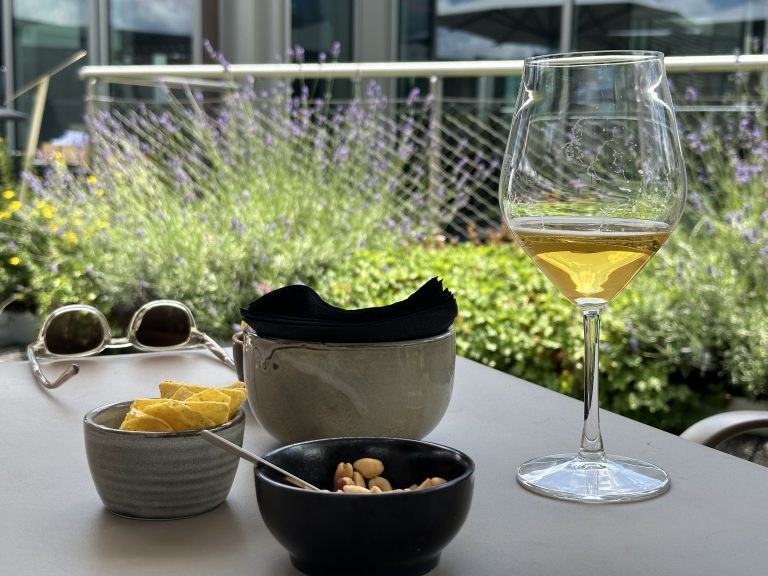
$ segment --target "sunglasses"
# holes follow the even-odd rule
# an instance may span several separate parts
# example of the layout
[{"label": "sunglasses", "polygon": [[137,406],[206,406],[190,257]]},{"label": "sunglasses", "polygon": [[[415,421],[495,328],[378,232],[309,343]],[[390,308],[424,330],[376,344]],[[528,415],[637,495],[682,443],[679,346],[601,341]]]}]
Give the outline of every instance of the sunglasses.
[{"label": "sunglasses", "polygon": [[135,312],[128,327],[128,336],[124,338],[113,338],[106,318],[98,309],[88,305],[68,305],[54,310],[44,321],[37,340],[27,346],[27,354],[33,374],[37,381],[46,388],[57,388],[80,371],[78,364],[73,363],[53,382],[49,381],[42,372],[37,358],[72,358],[96,355],[107,349],[133,347],[145,351],[160,351],[193,348],[203,346],[209,350],[220,360],[234,370],[234,362],[214,340],[196,328],[195,320],[189,308],[180,302],[171,300],[157,300],[145,304]]}]

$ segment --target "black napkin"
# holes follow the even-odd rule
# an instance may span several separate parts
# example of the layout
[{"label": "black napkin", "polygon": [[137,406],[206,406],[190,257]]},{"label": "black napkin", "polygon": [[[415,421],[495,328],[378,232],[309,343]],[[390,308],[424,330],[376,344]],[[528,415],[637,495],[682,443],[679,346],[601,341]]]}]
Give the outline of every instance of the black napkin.
[{"label": "black napkin", "polygon": [[286,286],[268,293],[241,309],[241,318],[262,337],[317,342],[353,343],[388,342],[425,338],[442,334],[449,329],[459,311],[452,292],[442,287],[442,281],[432,278],[406,299],[386,306],[347,310],[329,304],[313,289],[304,285]]}]

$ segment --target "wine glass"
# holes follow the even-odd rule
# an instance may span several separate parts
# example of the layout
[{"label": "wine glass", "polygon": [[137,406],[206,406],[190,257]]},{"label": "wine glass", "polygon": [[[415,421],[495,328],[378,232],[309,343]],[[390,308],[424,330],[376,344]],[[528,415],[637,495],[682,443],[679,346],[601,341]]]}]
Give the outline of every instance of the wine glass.
[{"label": "wine glass", "polygon": [[598,353],[600,313],[663,245],[680,219],[686,196],[685,169],[669,90],[666,79],[662,53],[646,51],[615,51],[559,54],[526,59],[501,174],[500,203],[504,217],[516,240],[561,293],[578,307],[582,313],[585,342],[584,371],[584,424],[578,453],[544,456],[521,464],[516,477],[524,487],[549,497],[586,502],[638,501],[664,493],[670,486],[668,475],[659,467],[630,457],[606,455],[600,430],[598,407]]}]

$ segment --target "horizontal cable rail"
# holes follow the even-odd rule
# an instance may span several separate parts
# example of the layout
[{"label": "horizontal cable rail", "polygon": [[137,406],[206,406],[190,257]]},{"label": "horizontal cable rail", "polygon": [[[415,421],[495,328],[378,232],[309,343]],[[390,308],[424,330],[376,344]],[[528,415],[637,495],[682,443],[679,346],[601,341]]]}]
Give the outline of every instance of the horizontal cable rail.
[{"label": "horizontal cable rail", "polygon": [[[519,76],[522,72],[523,60],[501,60],[493,61],[384,62],[372,63],[317,63],[295,64],[232,64],[227,67],[218,64],[202,65],[144,65],[122,66],[87,66],[80,69],[79,74],[82,80],[93,79],[114,82],[128,81],[132,83],[140,79],[159,79],[163,77],[182,79],[201,79],[205,80],[230,77],[240,78],[250,76],[262,78],[375,78],[398,77],[471,77],[494,76]],[[768,71],[768,55],[715,55],[709,56],[665,57],[665,65],[668,73],[754,71]]]}]

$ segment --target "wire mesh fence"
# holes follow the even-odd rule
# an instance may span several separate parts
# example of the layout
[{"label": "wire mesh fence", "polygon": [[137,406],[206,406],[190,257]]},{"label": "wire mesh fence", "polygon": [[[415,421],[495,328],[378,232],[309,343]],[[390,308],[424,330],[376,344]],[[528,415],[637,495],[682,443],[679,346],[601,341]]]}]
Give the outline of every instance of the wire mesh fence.
[{"label": "wire mesh fence", "polygon": [[[250,81],[257,96],[252,103],[263,112],[257,119],[264,133],[297,130],[306,132],[307,122],[317,124],[333,141],[317,143],[316,150],[298,150],[297,162],[316,160],[318,154],[326,154],[330,165],[356,146],[374,147],[374,160],[360,170],[346,172],[346,185],[352,195],[363,188],[395,190],[402,222],[430,235],[440,235],[452,240],[482,241],[505,233],[497,200],[500,169],[514,106],[509,100],[442,97],[441,78],[432,76],[424,93],[399,99],[383,97],[380,87],[390,81],[390,94],[394,85],[392,78],[375,79],[360,66],[356,76],[333,78],[328,69],[317,69],[321,79],[295,75],[288,81],[274,79],[277,72],[270,67],[268,77],[254,80],[250,74],[216,81],[203,74],[198,81],[187,77],[168,82],[168,78],[148,71],[143,81],[109,77],[110,67],[103,71],[102,81],[115,82],[109,91],[90,89],[90,110],[108,110],[130,131],[136,129],[134,118],[125,111],[146,108],[158,111],[168,108],[168,99],[161,86],[191,107],[199,105],[209,114],[216,115],[228,93],[236,92]],[[754,88],[762,85],[765,74],[738,72],[745,62],[721,62],[713,57],[717,66],[704,75],[692,68],[683,74],[685,62],[673,62],[679,115],[689,124],[705,116],[727,118],[731,112],[765,108]],[[367,137],[357,137],[354,130],[334,131],[333,125],[338,109],[359,107],[361,130]],[[698,92],[720,76],[719,85],[733,87],[713,101],[698,98]],[[306,111],[288,119],[280,110],[290,102]],[[520,73],[518,63],[506,70],[512,76]],[[767,67],[768,61],[754,61],[746,66]],[[188,156],[196,152],[193,144],[181,151]],[[712,66],[703,61],[696,64],[703,71]],[[390,172],[393,166],[399,166],[394,180]]]}]

